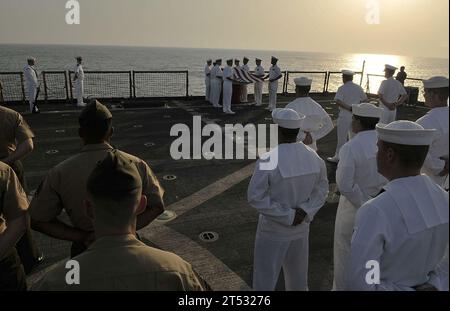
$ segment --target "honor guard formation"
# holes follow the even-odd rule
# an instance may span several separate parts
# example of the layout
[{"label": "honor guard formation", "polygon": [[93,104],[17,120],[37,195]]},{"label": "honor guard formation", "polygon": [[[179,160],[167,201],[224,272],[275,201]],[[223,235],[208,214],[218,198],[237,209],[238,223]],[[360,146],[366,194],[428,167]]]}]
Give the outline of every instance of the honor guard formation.
[{"label": "honor guard formation", "polygon": [[[84,74],[81,57],[77,57],[73,80],[76,104],[82,110],[78,117],[78,133],[84,147],[76,154],[50,169],[30,202],[25,193],[27,189],[21,161],[34,150],[34,134],[20,113],[0,105],[0,290],[141,290],[174,290],[183,291],[210,290],[210,286],[185,260],[174,254],[143,243],[137,231],[148,226],[165,211],[164,191],[150,166],[140,158],[117,149],[110,144],[114,132],[113,116],[106,106],[95,100],[84,103]],[[333,291],[448,291],[449,196],[448,191],[449,135],[449,81],[447,77],[435,76],[423,81],[425,105],[430,110],[415,122],[397,119],[397,109],[409,99],[403,84],[407,76],[404,66],[394,79],[397,67],[385,65],[385,78],[378,91],[379,101],[371,102],[362,88],[353,81],[354,71],[342,70],[342,86],[338,89],[334,101],[339,108],[337,123],[337,143],[335,155],[325,160],[337,164],[336,182],[340,195],[334,226],[333,265]],[[291,291],[308,291],[309,233],[317,213],[324,205],[330,190],[326,162],[318,154],[318,142],[334,130],[333,120],[320,104],[309,96],[313,80],[307,77],[295,78],[296,99],[283,107],[276,106],[279,80],[284,77],[276,57],[271,57],[269,73],[265,72],[261,59],[255,59],[254,71],[250,69],[249,60],[246,56],[240,65],[240,60],[228,59],[223,69],[221,59],[207,61],[204,69],[206,102],[228,114],[234,114],[233,105],[237,102],[259,107],[263,105],[263,85],[267,81],[268,93],[267,109],[278,128],[278,145],[258,159],[247,190],[248,205],[259,213],[254,249],[253,268],[253,289],[257,291],[275,291],[281,271],[284,275],[285,289]],[[36,246],[31,229],[53,238],[71,242],[70,257],[78,262],[83,273],[83,281],[74,288],[67,283],[65,261],[50,269],[32,286],[27,285],[26,276],[45,257]],[[40,113],[37,103],[40,89],[35,58],[29,58],[24,73],[30,113]],[[368,278],[368,267],[378,267],[379,277]],[[248,89],[252,83],[254,88],[254,102],[249,103]],[[274,157],[278,163],[269,169],[263,165]],[[63,212],[69,219],[69,224],[59,220]]]}]

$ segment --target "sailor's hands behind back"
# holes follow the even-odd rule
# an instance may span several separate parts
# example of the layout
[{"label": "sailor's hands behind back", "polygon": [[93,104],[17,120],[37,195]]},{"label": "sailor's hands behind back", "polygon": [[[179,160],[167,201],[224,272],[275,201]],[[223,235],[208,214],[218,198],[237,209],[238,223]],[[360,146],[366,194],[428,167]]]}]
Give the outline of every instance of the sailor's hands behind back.
[{"label": "sailor's hands behind back", "polygon": [[296,212],[294,220],[292,226],[296,226],[302,224],[305,219],[307,215],[302,209],[297,209]]}]

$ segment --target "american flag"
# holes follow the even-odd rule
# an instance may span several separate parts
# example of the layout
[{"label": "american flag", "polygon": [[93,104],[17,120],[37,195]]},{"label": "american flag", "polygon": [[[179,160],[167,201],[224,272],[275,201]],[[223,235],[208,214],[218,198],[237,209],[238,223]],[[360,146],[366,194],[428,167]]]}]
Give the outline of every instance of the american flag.
[{"label": "american flag", "polygon": [[261,78],[249,72],[244,71],[241,67],[234,67],[234,80],[238,81],[238,82],[246,84],[251,83],[259,82],[263,82],[266,81]]}]

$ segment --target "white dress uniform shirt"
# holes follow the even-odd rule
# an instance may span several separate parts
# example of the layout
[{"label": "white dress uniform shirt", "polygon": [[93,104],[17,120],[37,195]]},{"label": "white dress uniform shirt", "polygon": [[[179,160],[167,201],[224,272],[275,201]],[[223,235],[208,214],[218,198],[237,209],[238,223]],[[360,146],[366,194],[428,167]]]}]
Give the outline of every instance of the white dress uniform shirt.
[{"label": "white dress uniform shirt", "polygon": [[416,121],[426,129],[435,129],[437,130],[425,162],[423,168],[422,172],[426,174],[439,185],[444,187],[445,182],[448,181],[448,175],[440,178],[439,174],[444,168],[446,162],[440,158],[442,157],[448,159],[449,157],[449,106],[445,107],[435,108],[431,110],[423,117]]},{"label": "white dress uniform shirt", "polygon": [[210,80],[211,69],[209,65],[205,65],[204,73],[205,77],[205,100],[209,102],[210,100],[211,78]]},{"label": "white dress uniform shirt", "polygon": [[[276,108],[277,100],[277,95],[278,85],[279,81],[278,80],[269,83],[269,109],[272,110]],[[275,79],[281,75],[281,69],[276,65],[272,65],[269,72],[269,80]]]},{"label": "white dress uniform shirt", "polygon": [[[241,97],[240,99],[242,103],[247,103],[248,101],[248,86],[249,85],[245,84],[243,85],[242,86]],[[248,64],[244,64],[246,65],[242,65],[241,67],[243,71],[248,73],[250,70],[250,66],[249,68]]]},{"label": "white dress uniform shirt", "polygon": [[75,68],[75,73],[77,74],[77,78],[76,82],[79,83],[84,81],[85,76],[83,68],[81,64],[78,64]]},{"label": "white dress uniform shirt", "polygon": [[[320,208],[324,205],[329,190],[325,163],[313,150],[301,143],[282,144],[258,160],[255,170],[248,189],[248,203],[260,213],[256,236],[255,247],[253,286],[255,290],[274,290],[282,266],[284,271],[287,290],[307,290],[308,260],[308,247],[309,225]],[[278,153],[278,164],[274,170],[262,170],[259,165],[269,156],[273,157]],[[292,226],[297,209],[302,209],[307,215],[305,221],[297,226]]]},{"label": "white dress uniform shirt", "polygon": [[232,81],[228,80],[228,78],[233,78],[234,74],[234,70],[231,66],[226,66],[223,71],[223,112],[228,113],[232,112],[231,109],[231,104],[233,89],[233,85]]},{"label": "white dress uniform shirt", "polygon": [[[391,104],[397,102],[400,96],[408,94],[407,93],[403,85],[393,77],[392,77],[383,81],[380,86],[378,93],[378,95],[382,95],[385,101]],[[391,111],[387,107],[380,103],[381,108],[383,108],[383,112],[379,123],[388,124],[396,120],[396,115],[397,109]]]},{"label": "white dress uniform shirt", "polygon": [[[345,82],[345,84],[338,88],[338,90],[335,96],[335,101],[338,100],[351,107],[367,100],[367,96],[361,86],[360,86],[352,81]],[[337,146],[335,156],[338,157],[341,147],[347,142],[350,131],[351,133],[352,112],[340,107],[339,108],[339,114],[337,122],[337,136],[338,134]]]},{"label": "white dress uniform shirt", "polygon": [[363,204],[376,196],[388,180],[378,173],[376,157],[378,148],[377,145],[378,138],[375,130],[361,132],[357,134],[341,148],[340,157],[336,173],[336,182],[341,195],[337,212],[335,224],[334,245],[334,290],[344,290],[345,286],[344,274],[345,270],[345,265],[350,249],[351,239],[357,211]]},{"label": "white dress uniform shirt", "polygon": [[[356,105],[367,100],[367,96],[361,86],[357,84],[352,81],[349,81],[339,87],[335,96],[335,101],[339,100],[348,106]],[[347,116],[352,117],[352,112],[340,107],[339,106],[340,116]]]},{"label": "white dress uniform shirt", "polygon": [[26,92],[30,107],[30,111],[32,111],[35,100],[37,93],[37,89],[39,84],[38,79],[38,74],[34,66],[27,65],[24,69],[24,75],[26,84],[26,88],[27,92]]},{"label": "white dress uniform shirt", "polygon": [[[294,110],[298,113],[306,116],[306,119],[312,116],[316,116],[320,118],[321,127],[317,130],[310,132],[313,142],[309,147],[317,151],[317,141],[329,134],[334,128],[333,122],[331,118],[328,114],[322,107],[322,106],[310,97],[301,97],[288,104],[285,108],[289,108]],[[303,141],[307,135],[302,131],[300,131],[298,139],[299,141]]]},{"label": "white dress uniform shirt", "polygon": [[[264,82],[255,82],[254,87],[254,91],[255,101],[256,105],[261,106],[262,104],[263,83]],[[255,69],[254,73],[256,76],[261,77],[261,78],[265,76],[265,69],[261,66],[257,66]]]},{"label": "white dress uniform shirt", "polygon": [[[429,283],[441,290],[440,277],[437,268],[443,257],[447,246],[449,237],[448,215],[449,194],[424,175],[393,180],[384,187],[385,191],[381,194],[361,207],[357,214],[354,234],[352,239],[351,250],[346,271],[346,290],[413,290],[413,287]],[[369,261],[377,261],[380,267],[379,284],[367,284],[372,282],[365,282],[370,269],[365,267]]]},{"label": "white dress uniform shirt", "polygon": [[348,142],[343,146],[340,152],[340,159],[336,174],[336,180],[340,193],[348,199],[352,205],[358,208],[364,203],[378,194],[387,181],[383,176],[378,173],[376,158],[378,149],[377,144],[378,138],[375,130],[364,131],[357,134]]}]

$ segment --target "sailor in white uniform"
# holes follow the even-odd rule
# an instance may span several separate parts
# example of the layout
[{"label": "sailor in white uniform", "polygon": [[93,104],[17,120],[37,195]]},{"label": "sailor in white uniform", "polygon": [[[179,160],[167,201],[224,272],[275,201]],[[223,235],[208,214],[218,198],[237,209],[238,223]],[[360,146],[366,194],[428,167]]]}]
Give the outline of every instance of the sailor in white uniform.
[{"label": "sailor in white uniform", "polygon": [[380,107],[383,108],[383,113],[380,122],[384,124],[388,124],[396,120],[397,107],[403,104],[408,98],[407,92],[402,84],[394,78],[395,72],[398,68],[391,65],[387,64],[385,66],[385,75],[386,79],[381,84],[378,93],[380,101],[381,102]]},{"label": "sailor in white uniform", "polygon": [[211,84],[211,80],[210,78],[211,74],[211,70],[212,60],[210,59],[208,60],[207,60],[204,71],[205,79],[205,100],[208,102],[210,102]]},{"label": "sailor in white uniform", "polygon": [[334,128],[334,126],[331,118],[321,105],[311,98],[309,94],[313,80],[306,77],[302,77],[294,79],[296,86],[296,93],[297,99],[287,105],[286,107],[294,110],[301,115],[305,115],[305,119],[302,123],[302,129],[299,134],[298,141],[302,141],[307,146],[317,151],[317,141],[329,134]]},{"label": "sailor in white uniform", "polygon": [[[254,257],[253,289],[257,291],[274,291],[282,267],[283,268],[285,283],[285,289],[295,291],[308,290],[308,254],[309,248],[308,241],[310,224],[318,210],[324,205],[328,192],[328,184],[326,166],[324,162],[315,151],[296,141],[303,117],[293,110],[283,108],[274,110],[272,114],[274,122],[279,126],[279,146],[260,158],[257,162],[248,190],[248,203],[260,213],[256,235]],[[272,170],[264,165],[268,159],[271,163],[275,158],[277,165]]]},{"label": "sailor in white uniform", "polygon": [[405,291],[442,289],[442,275],[438,267],[443,258],[449,240],[449,194],[436,184],[427,176],[420,173],[436,130],[429,130],[414,122],[408,121],[396,121],[387,125],[377,124],[378,142],[377,164],[379,173],[388,179],[389,183],[383,187],[383,192],[363,205],[357,213],[349,258],[345,274],[347,290],[400,290]]},{"label": "sailor in white uniform", "polygon": [[277,102],[277,100],[278,80],[282,78],[282,74],[281,69],[277,66],[278,58],[274,57],[272,57],[271,61],[272,67],[271,65],[269,73],[265,78],[265,79],[269,78],[269,105],[266,109],[272,111],[276,108]]},{"label": "sailor in white uniform", "polygon": [[[448,105],[449,91],[449,78],[437,76],[424,81],[425,97],[425,106],[431,109],[425,116],[416,121],[426,129],[436,129],[436,133],[434,137],[428,154],[421,172],[425,174],[448,192],[449,186],[449,109]],[[447,245],[446,254],[440,266],[441,270],[445,272],[443,274],[448,276],[449,258],[449,250]],[[448,277],[442,280],[444,290],[449,290],[449,280]]]},{"label": "sailor in white uniform", "polygon": [[[263,86],[263,82],[255,82],[254,85],[254,94],[256,106],[262,106],[262,100]],[[265,69],[261,66],[262,60],[258,58],[257,57],[255,61],[256,63],[256,67],[254,73],[254,75],[260,78],[264,78],[265,74]]]},{"label": "sailor in white uniform", "polygon": [[27,59],[27,65],[24,69],[24,74],[26,85],[26,92],[29,103],[30,113],[38,113],[39,111],[38,107],[35,104],[38,93],[39,86],[38,77],[38,73],[36,69],[35,70],[36,59],[31,57]]},{"label": "sailor in white uniform", "polygon": [[355,136],[341,148],[340,155],[340,161],[337,168],[336,175],[336,180],[338,188],[341,194],[340,198],[335,222],[334,245],[334,280],[333,289],[340,291],[345,289],[345,282],[344,275],[346,262],[350,251],[351,241],[355,220],[356,214],[361,205],[368,201],[379,193],[384,185],[387,183],[387,179],[378,173],[376,160],[377,150],[377,143],[378,137],[375,129],[381,115],[382,110],[373,104],[363,103],[359,105],[354,105],[352,110],[353,114],[352,129]]},{"label": "sailor in white uniform", "polygon": [[367,96],[361,86],[353,82],[354,72],[349,70],[342,70],[342,79],[344,84],[337,91],[335,98],[336,103],[339,107],[339,114],[337,122],[337,145],[335,155],[326,159],[330,162],[335,163],[339,162],[339,153],[341,148],[348,140],[351,131],[352,115],[352,106],[358,104],[365,102],[367,100]]},{"label": "sailor in white uniform", "polygon": [[84,92],[84,71],[82,66],[82,62],[83,60],[81,56],[77,56],[79,57],[76,57],[77,63],[75,69],[74,82],[75,96],[77,99],[77,106],[80,107],[85,107],[86,105],[87,104],[83,102]]},{"label": "sailor in white uniform", "polygon": [[[241,103],[248,103],[248,86],[247,84],[243,84],[241,87],[241,97],[240,99]],[[247,57],[244,57],[243,60],[243,64],[241,67],[241,69],[245,72],[250,72],[250,68],[248,64],[249,60]]]},{"label": "sailor in white uniform", "polygon": [[234,71],[232,67],[233,63],[233,59],[229,59],[228,61],[227,59],[227,66],[224,68],[223,73],[223,112],[227,114],[234,114],[236,113],[231,110],[231,104],[233,91]]},{"label": "sailor in white uniform", "polygon": [[242,66],[240,66],[240,60],[238,59],[236,59],[234,60],[233,75],[237,75],[237,70],[235,69],[240,69],[238,70],[242,69]]},{"label": "sailor in white uniform", "polygon": [[234,68],[239,68],[240,69],[241,68],[240,64],[240,60],[239,59],[235,59],[234,62],[234,66],[235,64]]},{"label": "sailor in white uniform", "polygon": [[423,81],[425,92],[425,106],[431,109],[425,116],[416,121],[426,129],[436,129],[437,131],[424,164],[422,172],[426,174],[439,185],[448,189],[448,179],[449,173],[448,169],[449,155],[449,109],[448,105],[449,91],[449,79],[445,77],[432,77],[431,79]]},{"label": "sailor in white uniform", "polygon": [[220,96],[222,91],[222,87],[223,75],[222,70],[220,67],[222,63],[222,59],[219,59],[215,61],[214,66],[211,71],[211,92],[210,97],[213,107],[223,107],[219,104],[220,102]]}]

